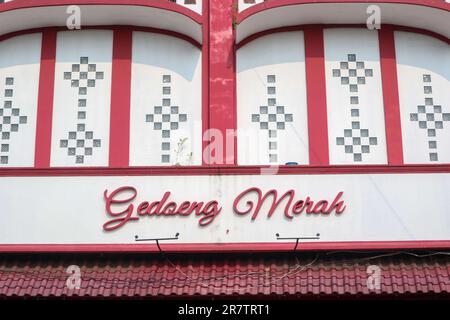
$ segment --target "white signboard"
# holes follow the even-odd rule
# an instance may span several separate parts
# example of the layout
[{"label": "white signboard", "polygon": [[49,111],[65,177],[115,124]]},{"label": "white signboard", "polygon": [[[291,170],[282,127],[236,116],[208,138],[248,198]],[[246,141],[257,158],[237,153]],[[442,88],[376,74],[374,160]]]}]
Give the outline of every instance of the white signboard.
[{"label": "white signboard", "polygon": [[320,233],[320,239],[300,241],[301,245],[332,248],[359,243],[376,243],[380,245],[393,242],[416,243],[435,241],[450,243],[450,174],[431,173],[427,174],[367,174],[301,175],[151,176],[83,176],[33,177],[1,177],[0,182],[0,248],[4,251],[19,245],[35,245],[38,251],[40,246],[63,245],[98,245],[98,249],[127,245],[127,250],[143,244],[135,242],[135,234],[142,238],[173,238],[178,232],[178,239],[159,241],[162,247],[191,250],[207,245],[214,250],[232,245],[247,250],[257,249],[264,245],[286,243],[294,244],[295,240],[277,240],[277,233],[282,238],[313,237]]}]

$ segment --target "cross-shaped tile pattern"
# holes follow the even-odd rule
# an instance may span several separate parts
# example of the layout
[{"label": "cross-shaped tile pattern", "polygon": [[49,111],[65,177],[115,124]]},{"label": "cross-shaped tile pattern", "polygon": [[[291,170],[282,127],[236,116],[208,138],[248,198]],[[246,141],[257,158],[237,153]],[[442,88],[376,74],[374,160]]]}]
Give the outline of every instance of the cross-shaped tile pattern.
[{"label": "cross-shaped tile pattern", "polygon": [[270,163],[278,163],[278,142],[277,140],[278,130],[285,130],[286,123],[293,121],[293,114],[285,113],[285,107],[277,105],[276,92],[276,75],[267,75],[267,105],[259,107],[259,112],[255,114],[252,114],[252,122],[258,122],[260,130],[268,130],[268,157]]},{"label": "cross-shaped tile pattern", "polygon": [[0,106],[0,129],[1,135],[0,160],[0,164],[9,164],[9,156],[11,140],[11,134],[19,131],[19,128],[23,125],[27,124],[27,116],[20,115],[20,108],[13,105],[14,93],[14,77],[5,77],[5,88],[4,93],[3,106]]},{"label": "cross-shaped tile pattern", "polygon": [[162,139],[161,148],[161,162],[166,164],[171,162],[170,153],[171,155],[171,130],[179,130],[180,123],[187,122],[187,114],[181,113],[179,106],[172,106],[171,99],[171,95],[172,89],[171,84],[172,82],[171,75],[163,75],[162,83],[163,81],[162,92],[163,96],[162,101],[162,105],[154,106],[153,113],[147,114],[145,121],[153,124],[153,129],[161,132]]},{"label": "cross-shaped tile pattern", "polygon": [[339,78],[342,85],[344,86],[348,86],[350,97],[349,95],[350,114],[352,118],[351,128],[344,129],[344,135],[336,138],[336,144],[344,146],[344,152],[353,155],[353,162],[359,162],[363,161],[363,154],[367,154],[371,152],[371,146],[375,146],[378,144],[377,137],[369,135],[369,129],[365,128],[361,128],[360,114],[361,112],[360,106],[359,87],[365,85],[367,78],[373,77],[373,69],[367,69],[364,61],[357,60],[356,54],[347,54],[347,60],[339,63],[339,69],[333,69],[332,71],[333,77]]},{"label": "cross-shaped tile pattern", "polygon": [[444,122],[450,121],[450,113],[443,113],[442,106],[434,103],[433,98],[433,91],[431,83],[432,82],[431,75],[425,73],[423,76],[424,93],[425,97],[423,105],[418,105],[416,113],[410,113],[410,120],[418,123],[419,128],[427,131],[429,154],[430,161],[438,161],[437,131],[444,128]]},{"label": "cross-shaped tile pattern", "polygon": [[78,95],[77,116],[76,131],[68,131],[68,138],[60,140],[60,148],[66,148],[68,156],[74,157],[76,164],[83,164],[85,161],[85,156],[93,156],[93,148],[101,148],[101,139],[94,139],[94,132],[86,129],[86,122],[88,106],[87,101],[88,89],[95,88],[98,81],[103,80],[104,78],[104,73],[97,70],[97,65],[89,62],[89,57],[80,57],[80,63],[72,64],[71,71],[64,72],[64,80],[70,81],[71,87],[77,89]]}]

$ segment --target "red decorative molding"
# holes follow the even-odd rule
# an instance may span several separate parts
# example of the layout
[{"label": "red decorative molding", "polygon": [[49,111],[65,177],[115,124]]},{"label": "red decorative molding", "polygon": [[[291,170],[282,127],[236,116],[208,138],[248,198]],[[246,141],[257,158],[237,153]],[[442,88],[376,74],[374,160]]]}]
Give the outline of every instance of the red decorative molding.
[{"label": "red decorative molding", "polygon": [[42,40],[41,57],[39,83],[37,110],[35,152],[35,168],[46,168],[50,167],[51,145],[52,128],[53,106],[55,73],[55,69],[57,31],[53,29],[48,29],[42,32]]},{"label": "red decorative molding", "polygon": [[398,85],[397,68],[394,34],[393,29],[388,27],[384,27],[378,31],[379,39],[380,61],[384,104],[385,118],[386,138],[388,162],[389,165],[403,165],[403,148],[401,126]]},{"label": "red decorative molding", "polygon": [[[45,169],[29,168],[0,168],[0,177],[11,176],[9,177],[20,176],[30,177],[37,176],[190,176],[213,175],[261,175],[261,172],[269,171],[270,166],[232,166],[187,166],[165,167],[160,166],[144,167],[117,168],[99,167],[65,167]],[[436,164],[434,165],[406,165],[400,166],[378,165],[344,165],[322,166],[280,166],[276,175],[341,174],[417,174],[440,173],[450,173],[450,164]]]},{"label": "red decorative molding", "polygon": [[324,51],[324,44],[323,27],[304,27],[305,57],[307,102],[308,110],[309,162],[310,165],[329,165],[328,135],[327,114],[326,89]]},{"label": "red decorative molding", "polygon": [[[201,50],[202,46],[199,42],[194,39],[190,37],[177,32],[161,29],[149,27],[129,26],[124,25],[122,26],[116,26],[106,25],[104,26],[87,26],[83,27],[83,30],[113,30],[111,31],[120,30],[128,30],[145,32],[156,33],[165,35],[175,37],[188,42]],[[46,30],[65,31],[69,30],[65,27],[47,27],[43,28],[37,28],[19,31],[6,34],[0,36],[0,41],[6,40],[18,36],[28,34],[45,32]],[[13,0],[18,1],[20,0]]]},{"label": "red decorative molding", "polygon": [[121,29],[114,31],[112,67],[111,99],[110,124],[109,167],[128,167],[129,163],[130,118],[131,77],[132,51],[132,29]]},{"label": "red decorative molding", "polygon": [[[311,27],[315,26],[325,28],[323,29],[334,28],[367,28],[367,25],[357,24],[312,24],[310,25],[304,25],[286,26],[264,30],[253,34],[247,37],[242,40],[236,45],[238,49],[250,42],[264,36],[275,33],[295,31],[303,31],[307,27]],[[389,28],[395,31],[399,31],[416,33],[425,35],[433,37],[450,45],[450,39],[444,36],[437,33],[431,31],[418,28],[402,26],[398,25],[387,24],[383,24],[381,28]]]},{"label": "red decorative molding", "polygon": [[[337,4],[350,3],[359,4],[357,3],[367,4],[368,2],[367,0],[274,0],[272,1],[265,1],[250,7],[242,11],[239,15],[237,21],[238,24],[249,17],[258,13],[265,10],[294,5],[315,4]],[[450,11],[450,5],[443,0],[439,1],[421,0],[374,0],[369,3],[373,4],[381,4],[386,3],[390,4],[413,5],[426,7],[433,8],[446,11]]]},{"label": "red decorative molding", "polygon": [[[418,241],[370,241],[348,242],[304,242],[299,244],[297,251],[346,250],[386,250],[409,249],[445,249],[450,247],[450,241],[416,240]],[[4,253],[21,252],[39,253],[52,252],[78,252],[76,253],[89,252],[159,252],[157,245],[152,243],[145,244],[42,244],[0,245],[0,252]],[[284,242],[258,243],[196,244],[173,244],[160,242],[160,247],[165,252],[240,252],[263,252],[286,251],[292,251],[295,246],[295,242],[288,243]]]},{"label": "red decorative molding", "polygon": [[81,6],[86,5],[100,5],[123,6],[137,6],[161,9],[173,12],[176,12],[189,18],[199,24],[202,24],[202,16],[188,8],[167,0],[15,0],[0,5],[0,13],[10,11],[30,8],[47,7],[62,6],[77,5]]}]

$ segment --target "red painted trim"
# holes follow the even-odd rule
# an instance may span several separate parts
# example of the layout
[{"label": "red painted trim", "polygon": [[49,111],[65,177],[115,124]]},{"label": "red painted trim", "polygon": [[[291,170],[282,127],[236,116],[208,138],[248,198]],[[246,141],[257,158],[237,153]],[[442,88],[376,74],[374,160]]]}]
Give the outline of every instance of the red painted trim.
[{"label": "red painted trim", "polygon": [[128,167],[129,163],[130,125],[130,109],[131,87],[132,44],[132,30],[115,30],[114,32],[112,66],[110,124],[109,167]]},{"label": "red painted trim", "polygon": [[308,116],[309,146],[309,165],[329,165],[328,133],[327,116],[326,87],[324,49],[324,41],[323,28],[319,27],[304,27],[306,83]]},{"label": "red painted trim", "polygon": [[41,61],[40,66],[39,84],[37,108],[35,151],[35,168],[46,168],[50,167],[51,146],[52,127],[53,107],[54,89],[57,33],[56,30],[48,29],[42,33]]},{"label": "red painted trim", "polygon": [[[304,25],[286,26],[269,29],[258,32],[251,35],[247,37],[240,41],[237,45],[237,49],[239,49],[247,44],[252,41],[264,36],[276,33],[296,31],[303,31],[307,27],[321,27],[325,29],[336,28],[367,28],[367,25],[357,24],[313,24],[309,25]],[[450,39],[444,36],[437,33],[431,31],[418,28],[395,25],[387,24],[383,24],[381,29],[386,28],[390,29],[394,31],[399,31],[416,33],[425,35],[433,37],[450,45]]]},{"label": "red painted trim", "polygon": [[[161,29],[149,27],[131,26],[124,25],[122,26],[110,26],[106,25],[104,26],[89,26],[83,27],[83,30],[110,30],[114,31],[119,30],[129,30],[141,32],[145,32],[156,33],[165,35],[175,37],[188,42],[201,50],[202,46],[199,42],[194,39],[190,37],[177,32]],[[46,30],[67,31],[69,30],[65,27],[47,27],[43,28],[37,28],[19,31],[6,34],[0,36],[0,41],[6,40],[14,37],[27,34],[45,32]]]},{"label": "red painted trim", "polygon": [[168,1],[154,0],[15,0],[0,5],[0,13],[10,11],[31,8],[62,6],[77,5],[81,6],[86,5],[100,5],[123,6],[136,6],[153,8],[165,10],[178,13],[189,18],[198,24],[202,23],[202,16],[190,9],[167,0]]},{"label": "red painted trim", "polygon": [[[297,249],[299,251],[359,250],[380,250],[413,249],[446,249],[450,248],[450,240],[418,240],[416,241],[378,241],[340,242],[314,242],[300,243]],[[149,243],[147,244],[22,244],[0,245],[0,253],[7,253],[20,252],[39,253],[62,252],[130,252],[160,252],[155,243]],[[160,242],[160,245],[163,251],[168,252],[257,252],[292,251],[296,242],[288,243],[284,242],[260,243],[250,243],[202,244],[190,243],[192,244],[177,244]]]},{"label": "red painted trim", "polygon": [[426,7],[433,8],[445,11],[450,11],[450,5],[443,0],[374,0],[370,1],[364,0],[274,0],[272,1],[267,1],[257,4],[246,9],[241,12],[238,17],[237,22],[238,24],[251,16],[263,11],[267,10],[281,7],[294,5],[317,4],[347,4],[352,3],[356,4],[360,3],[365,4],[389,4],[412,5],[421,6]]},{"label": "red painted trim", "polygon": [[209,163],[209,159],[205,159],[206,155],[205,150],[207,146],[207,142],[204,138],[205,136],[205,132],[210,128],[210,124],[209,103],[210,94],[209,89],[209,81],[210,77],[209,70],[209,61],[210,53],[209,40],[210,36],[209,27],[210,23],[209,6],[209,0],[202,2],[202,17],[203,15],[202,34],[203,39],[202,42],[202,165],[206,165]]},{"label": "red painted trim", "polygon": [[385,118],[386,138],[388,162],[389,165],[403,165],[403,148],[399,99],[397,68],[394,33],[391,28],[385,27],[378,31],[379,37],[380,60],[382,83]]},{"label": "red painted trim", "polygon": [[210,30],[209,45],[211,54],[209,58],[210,64],[209,68],[210,78],[210,121],[210,128],[219,130],[222,133],[224,150],[222,159],[218,159],[220,165],[231,164],[235,163],[234,155],[227,154],[225,145],[227,129],[235,131],[236,127],[234,104],[234,90],[235,85],[234,58],[233,4],[235,0],[210,0],[209,8],[211,17],[209,26]]},{"label": "red painted trim", "polygon": [[409,32],[421,34],[433,37],[450,45],[450,38],[447,38],[447,37],[432,31],[422,29],[413,27],[402,26],[396,25],[392,25],[384,24],[386,25],[382,25],[382,29],[386,27],[391,29],[395,32],[396,31]]},{"label": "red painted trim", "polygon": [[[191,176],[214,175],[260,175],[263,169],[268,170],[269,166],[190,166],[160,167],[155,166],[151,167],[110,168],[106,167],[88,167],[84,168],[66,167],[45,169],[27,168],[0,168],[0,177],[9,177],[22,176],[26,177],[43,176]],[[435,165],[406,165],[400,166],[378,165],[369,165],[365,166],[355,165],[311,166],[280,166],[276,175],[343,174],[416,174],[439,173],[450,173],[450,164],[437,164]]]}]

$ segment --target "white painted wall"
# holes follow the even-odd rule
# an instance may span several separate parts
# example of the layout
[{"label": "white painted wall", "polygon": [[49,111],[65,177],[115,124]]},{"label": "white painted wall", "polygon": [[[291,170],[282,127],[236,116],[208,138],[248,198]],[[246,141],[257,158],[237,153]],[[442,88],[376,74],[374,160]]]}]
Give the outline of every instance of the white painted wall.
[{"label": "white painted wall", "polygon": [[[55,75],[55,83],[51,156],[51,166],[107,166],[109,157],[109,136],[110,114],[111,81],[112,47],[113,31],[88,30],[86,31],[77,31],[59,32],[57,38],[57,45]],[[79,95],[79,87],[71,87],[71,79],[65,79],[65,72],[71,72],[73,64],[80,64],[80,57],[88,57],[89,64],[95,64],[97,72],[103,72],[103,79],[95,79],[95,87],[87,87],[87,95]],[[61,146],[61,140],[67,140],[70,132],[77,132],[77,124],[85,124],[85,132],[93,132],[93,138],[85,137],[85,145],[92,146],[94,140],[101,139],[100,146],[92,148],[92,155],[85,155],[82,163],[77,163],[75,155],[68,155],[68,148]],[[86,107],[79,107],[79,99],[86,99]],[[96,76],[95,72],[89,71],[88,77],[93,80]],[[85,112],[85,119],[78,119],[78,112]],[[84,137],[80,131],[76,138]],[[79,78],[78,73],[74,73],[73,77]],[[85,152],[78,147],[76,152]],[[80,86],[85,85],[84,81],[80,81]]]},{"label": "white painted wall", "polygon": [[[324,34],[328,121],[330,164],[387,164],[384,111],[379,57],[378,32],[361,29],[352,29],[341,28],[337,29],[325,29]],[[357,85],[357,77],[363,77],[366,84],[358,84],[356,92],[350,92],[349,84],[341,84],[341,77],[347,78],[350,72],[349,70],[340,70],[341,76],[333,76],[334,69],[340,69],[340,62],[348,62],[349,54],[356,55],[356,62],[364,62],[364,68],[372,70],[372,76],[365,76],[365,71],[361,68],[356,71],[356,77],[350,77],[349,82]],[[344,145],[338,145],[338,138],[344,137],[344,130],[353,130],[347,133],[357,138],[368,133],[353,128],[359,125],[352,122],[359,122],[360,129],[368,129],[370,137],[376,138],[376,145],[370,145],[367,137],[362,138],[361,145],[353,145],[350,136],[344,139]],[[345,144],[353,147],[354,152],[345,153]],[[358,101],[351,105],[351,97],[357,97]],[[362,148],[362,144],[370,146]],[[351,69],[353,63],[349,63]],[[356,154],[360,154],[361,158]]]},{"label": "white painted wall", "polygon": [[[450,163],[450,46],[444,42],[428,36],[404,32],[395,32],[395,38],[397,61],[400,105],[402,128],[404,163]],[[422,111],[425,107],[425,113],[419,112],[419,106],[423,106]],[[428,137],[428,129],[435,130],[435,137],[431,131]],[[419,121],[424,121],[421,125],[427,128],[419,128]],[[433,99],[428,101],[429,105],[425,104],[425,99]],[[427,122],[427,113],[430,118]]]},{"label": "white painted wall", "polygon": [[0,140],[0,167],[30,167],[34,165],[36,121],[41,49],[41,41],[42,37],[40,33],[25,35],[16,37],[0,42],[0,123],[1,127]]},{"label": "white painted wall", "polygon": [[[288,162],[296,162],[300,164],[309,164],[308,143],[305,65],[303,31],[274,34],[262,37],[249,43],[238,50],[237,55],[237,106],[238,128],[238,164],[243,165],[270,164],[284,164]],[[269,130],[260,127],[260,122],[268,122],[268,114],[261,114],[261,107],[269,106],[268,112],[274,114],[277,107],[270,106],[269,99],[275,99],[276,106],[284,107],[284,112],[293,119],[285,118],[280,114],[276,116],[276,120],[284,123],[285,129],[276,129],[276,137],[269,137],[269,131],[276,122],[269,122]],[[275,76],[275,82],[270,82],[270,76]],[[277,144],[272,146],[271,150],[270,142]],[[253,119],[255,114],[260,119]],[[271,159],[270,155],[278,155]]]},{"label": "white painted wall", "polygon": [[[426,240],[450,240],[450,221],[448,195],[450,188],[450,174],[385,174],[367,175],[361,174],[349,175],[344,175],[207,176],[75,177],[3,177],[0,181],[0,244],[44,244],[109,243],[121,244],[134,243],[134,236],[154,238],[173,237],[177,231],[181,234],[179,240],[170,243],[205,243],[276,242],[276,232],[285,237],[312,236],[320,232],[320,242],[339,241],[403,241]],[[218,200],[223,209],[210,225],[203,227],[198,226],[199,218],[195,216],[181,217],[142,217],[137,221],[129,222],[121,228],[111,232],[103,231],[102,225],[111,218],[106,215],[103,193],[106,188],[110,192],[119,186],[135,186],[138,190],[138,196],[133,203],[135,207],[142,201],[159,201],[165,191],[172,191],[169,201],[175,201],[180,205],[182,201],[203,201]],[[232,204],[236,196],[249,187],[259,187],[265,192],[273,188],[279,190],[279,196],[290,189],[296,190],[296,201],[309,196],[313,199],[332,199],[341,190],[347,207],[341,215],[307,215],[303,213],[290,220],[283,216],[285,199],[269,220],[267,216],[270,202],[265,203],[257,218],[252,222],[250,216],[238,216],[232,210]],[[241,200],[240,209],[244,209],[246,200],[256,201],[255,194]],[[124,210],[129,204],[116,206],[115,210]]]},{"label": "white painted wall", "polygon": [[[198,48],[183,40],[163,35],[150,33],[133,32],[133,54],[131,96],[130,166],[167,165],[200,165],[202,157],[202,109],[201,52]],[[169,121],[164,121],[162,114],[155,113],[155,107],[162,107],[167,117],[170,113]],[[170,99],[170,106],[163,106],[163,99]],[[163,130],[170,131],[170,137],[163,136]],[[155,129],[154,125],[161,125],[161,129]],[[179,147],[180,140],[186,141]],[[171,107],[179,107],[172,111]],[[175,127],[170,126],[173,121]],[[148,116],[152,117],[151,121]]]}]

